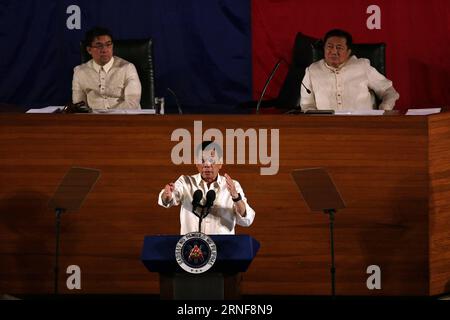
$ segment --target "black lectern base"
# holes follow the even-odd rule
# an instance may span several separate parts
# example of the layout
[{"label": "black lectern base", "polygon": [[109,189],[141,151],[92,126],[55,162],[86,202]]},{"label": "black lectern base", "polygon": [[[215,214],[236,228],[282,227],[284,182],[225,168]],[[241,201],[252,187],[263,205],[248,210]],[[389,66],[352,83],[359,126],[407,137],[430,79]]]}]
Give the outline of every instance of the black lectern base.
[{"label": "black lectern base", "polygon": [[203,274],[178,273],[170,274],[164,274],[160,273],[160,297],[164,300],[235,300],[241,298],[240,291],[241,273],[230,274],[207,272]]}]

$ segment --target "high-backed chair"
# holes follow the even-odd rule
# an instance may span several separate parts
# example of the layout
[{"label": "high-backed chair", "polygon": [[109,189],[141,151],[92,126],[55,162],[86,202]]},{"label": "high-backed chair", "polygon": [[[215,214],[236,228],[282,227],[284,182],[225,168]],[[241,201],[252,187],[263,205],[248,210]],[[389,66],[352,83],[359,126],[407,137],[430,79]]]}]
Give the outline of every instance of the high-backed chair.
[{"label": "high-backed chair", "polygon": [[[134,64],[137,70],[142,87],[141,100],[141,107],[145,109],[151,109],[155,107],[154,73],[153,58],[153,45],[151,39],[135,39],[131,40],[114,40],[114,55],[118,56]],[[91,59],[91,57],[86,50],[83,41],[81,44],[81,61],[84,63]]]},{"label": "high-backed chair", "polygon": [[314,61],[314,51],[311,49],[315,48],[319,40],[315,38],[305,35],[298,31],[295,40],[292,53],[292,60],[287,74],[276,100],[281,108],[286,108],[291,109],[297,106],[300,96],[300,88],[306,69]]},{"label": "high-backed chair", "polygon": [[[285,79],[276,98],[272,99],[263,100],[260,105],[261,110],[270,110],[269,113],[279,113],[296,107],[298,103],[300,95],[300,85],[305,73],[305,69],[313,62],[313,53],[312,48],[315,43],[318,42],[318,39],[305,35],[300,32],[298,32],[296,36],[292,52],[292,59]],[[246,108],[255,109],[257,105],[258,100],[252,100],[240,104],[241,107]]]},{"label": "high-backed chair", "polygon": [[[285,79],[281,87],[277,98],[262,101],[260,108],[275,108],[285,110],[296,108],[300,97],[300,90],[301,82],[304,76],[305,70],[310,64],[323,58],[323,42],[319,39],[298,32],[295,39],[292,55],[292,61]],[[366,58],[370,60],[372,66],[376,68],[381,74],[385,75],[385,43],[361,43],[359,44],[353,44],[352,53],[359,58]],[[255,108],[258,101],[252,101],[241,104],[245,107]]]}]

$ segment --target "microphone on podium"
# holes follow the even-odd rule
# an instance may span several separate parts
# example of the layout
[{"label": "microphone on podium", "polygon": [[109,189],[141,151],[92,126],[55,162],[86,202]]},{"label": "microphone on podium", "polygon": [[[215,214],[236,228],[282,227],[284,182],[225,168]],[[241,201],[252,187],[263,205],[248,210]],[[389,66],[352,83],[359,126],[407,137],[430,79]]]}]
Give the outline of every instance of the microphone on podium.
[{"label": "microphone on podium", "polygon": [[203,207],[204,210],[202,210],[202,218],[205,218],[210,212],[211,207],[212,207],[216,197],[216,194],[214,190],[209,190],[206,195],[206,201],[204,206]]},{"label": "microphone on podium", "polygon": [[174,91],[171,88],[167,87],[167,91],[174,97],[175,103],[177,106],[178,112],[179,114],[183,114],[180,103],[179,102],[178,98]]},{"label": "microphone on podium", "polygon": [[200,200],[202,199],[203,195],[202,191],[200,190],[196,190],[193,195],[193,197],[192,204],[193,208],[192,210],[195,215],[195,211],[200,205]]},{"label": "microphone on podium", "polygon": [[213,204],[215,200],[216,196],[216,194],[214,190],[209,190],[206,195],[206,201],[205,206],[206,208],[210,208]]},{"label": "microphone on podium", "polygon": [[281,57],[276,63],[264,85],[263,89],[258,101],[256,108],[256,114],[259,114],[259,111],[261,103],[267,89],[268,85],[272,79],[280,65],[282,61],[284,61],[283,57],[282,59]]},{"label": "microphone on podium", "polygon": [[310,94],[311,94],[311,90],[306,87],[302,81],[301,84],[304,88],[305,88],[307,93]]},{"label": "microphone on podium", "polygon": [[[279,67],[281,63],[281,62],[285,62],[288,66],[290,65],[284,58],[280,58],[276,63],[264,85],[263,89],[258,101],[256,108],[256,114],[259,114],[259,109],[268,86],[270,82],[274,76]],[[311,94],[311,90],[306,87],[302,81],[301,80],[301,85],[305,88],[307,93],[310,94]]]}]

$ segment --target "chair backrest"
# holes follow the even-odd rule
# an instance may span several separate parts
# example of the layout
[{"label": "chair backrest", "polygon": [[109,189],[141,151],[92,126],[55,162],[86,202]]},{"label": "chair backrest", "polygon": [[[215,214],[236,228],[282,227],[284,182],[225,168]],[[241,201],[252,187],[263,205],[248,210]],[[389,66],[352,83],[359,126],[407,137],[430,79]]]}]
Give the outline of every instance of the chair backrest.
[{"label": "chair backrest", "polygon": [[[154,72],[153,57],[153,48],[152,39],[132,39],[128,40],[114,40],[114,55],[118,56],[134,64],[140,79],[142,88],[141,99],[141,107],[145,109],[151,109],[155,108]],[[89,61],[91,57],[86,50],[83,41],[81,44],[81,60],[83,63]]]},{"label": "chair backrest", "polygon": [[280,89],[277,99],[277,104],[283,107],[296,108],[300,95],[300,85],[305,73],[305,69],[313,62],[313,55],[312,46],[319,40],[305,35],[300,32],[297,33],[292,53],[292,60],[284,82]]},{"label": "chair backrest", "polygon": [[[301,82],[305,74],[305,70],[310,64],[323,58],[323,42],[319,39],[308,36],[298,31],[295,40],[292,56],[292,62],[284,82],[277,97],[278,105],[290,107],[296,107],[300,97],[300,90]],[[361,44],[353,44],[353,48],[352,52],[359,58],[366,58],[370,60],[372,66],[376,68],[381,74],[385,75],[385,43]]]}]

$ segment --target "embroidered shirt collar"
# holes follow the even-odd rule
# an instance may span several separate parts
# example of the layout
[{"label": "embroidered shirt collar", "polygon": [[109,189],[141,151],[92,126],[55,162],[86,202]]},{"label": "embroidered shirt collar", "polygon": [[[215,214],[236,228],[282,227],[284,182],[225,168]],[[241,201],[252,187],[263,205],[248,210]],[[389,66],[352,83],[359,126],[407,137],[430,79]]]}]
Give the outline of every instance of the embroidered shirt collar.
[{"label": "embroidered shirt collar", "polygon": [[[112,66],[114,62],[114,57],[112,57],[110,61],[106,64],[103,67],[103,68],[107,74],[108,73]],[[102,66],[101,66],[98,64],[93,60],[92,59],[93,65],[93,67],[97,73],[99,73]]]},{"label": "embroidered shirt collar", "polygon": [[325,67],[334,72],[341,70],[342,68],[353,61],[353,60],[357,58],[353,55],[350,57],[344,62],[337,67],[335,67],[331,66],[326,63],[325,59],[323,59],[324,65]]},{"label": "embroidered shirt collar", "polygon": [[[218,175],[215,181],[211,183],[215,186],[216,184],[220,187],[223,186],[226,182],[224,177],[219,174]],[[195,175],[194,174],[194,178],[198,186],[200,186],[202,182],[203,183],[207,184],[207,182],[203,180],[200,173],[199,173]]]}]

